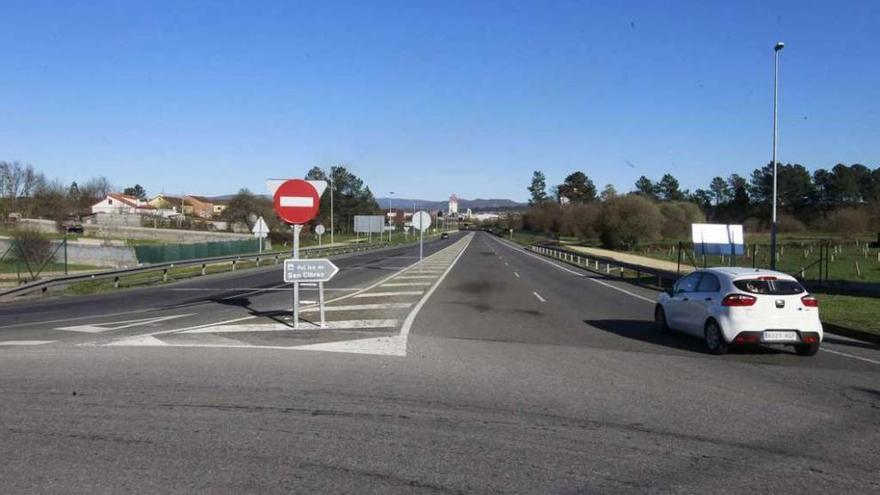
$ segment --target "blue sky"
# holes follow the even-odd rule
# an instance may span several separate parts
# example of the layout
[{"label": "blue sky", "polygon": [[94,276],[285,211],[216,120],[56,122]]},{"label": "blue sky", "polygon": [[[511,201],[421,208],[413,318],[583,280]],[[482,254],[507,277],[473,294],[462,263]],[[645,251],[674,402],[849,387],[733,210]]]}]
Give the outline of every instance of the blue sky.
[{"label": "blue sky", "polygon": [[625,191],[643,174],[655,179],[670,171],[688,188],[704,187],[714,175],[745,174],[770,160],[772,45],[783,39],[780,160],[816,168],[858,162],[877,167],[880,154],[880,2],[738,1],[382,2],[12,2],[0,0],[0,116],[0,159],[24,161],[65,182],[103,174],[120,187],[141,182],[150,193],[224,194],[246,186],[262,193],[266,177],[301,176],[310,166],[344,163],[370,185],[376,195],[442,199],[454,192],[461,198],[498,197],[525,200],[532,170],[543,170],[552,185],[574,170],[584,170],[600,187],[608,182]]}]

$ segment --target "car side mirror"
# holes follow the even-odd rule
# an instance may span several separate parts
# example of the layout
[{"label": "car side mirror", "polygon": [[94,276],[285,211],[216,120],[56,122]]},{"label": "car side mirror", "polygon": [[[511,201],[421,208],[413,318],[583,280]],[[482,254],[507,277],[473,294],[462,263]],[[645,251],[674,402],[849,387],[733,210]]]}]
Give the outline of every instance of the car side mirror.
[{"label": "car side mirror", "polygon": [[673,288],[668,288],[663,291],[670,296],[673,296],[674,294]]}]

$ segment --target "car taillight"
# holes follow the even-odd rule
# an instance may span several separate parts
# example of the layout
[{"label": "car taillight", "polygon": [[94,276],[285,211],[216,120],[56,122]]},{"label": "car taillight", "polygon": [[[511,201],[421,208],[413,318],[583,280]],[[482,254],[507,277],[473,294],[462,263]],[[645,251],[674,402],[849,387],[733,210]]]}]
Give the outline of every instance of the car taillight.
[{"label": "car taillight", "polygon": [[808,295],[802,297],[801,300],[804,306],[809,307],[818,307],[819,303],[817,299],[812,296]]},{"label": "car taillight", "polygon": [[722,306],[733,307],[746,307],[754,305],[757,299],[756,297],[748,295],[740,294],[730,294],[723,298],[722,302]]}]

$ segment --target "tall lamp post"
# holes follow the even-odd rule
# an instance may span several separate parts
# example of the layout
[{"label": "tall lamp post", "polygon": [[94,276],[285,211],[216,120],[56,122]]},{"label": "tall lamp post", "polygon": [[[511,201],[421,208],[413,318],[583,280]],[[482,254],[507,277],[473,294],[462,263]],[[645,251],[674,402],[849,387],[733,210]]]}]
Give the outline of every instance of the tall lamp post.
[{"label": "tall lamp post", "polygon": [[331,246],[334,242],[334,209],[333,202],[334,188],[332,172],[332,166],[331,168],[331,172],[328,177],[330,184],[330,240]]},{"label": "tall lamp post", "polygon": [[777,239],[777,133],[778,111],[778,75],[779,53],[784,47],[784,42],[777,42],[774,48],[774,88],[773,121],[772,155],[773,177],[772,219],[771,230],[771,246],[770,250],[771,256],[771,269],[776,271],[776,265],[777,257],[776,253]]},{"label": "tall lamp post", "polygon": [[[392,207],[393,209],[392,203],[394,192],[390,190],[389,195],[389,211],[388,220],[389,226],[393,226],[393,222],[392,224],[393,217],[391,216],[392,212]],[[391,233],[394,231],[390,230],[389,229],[388,239],[390,244],[391,240]]]}]

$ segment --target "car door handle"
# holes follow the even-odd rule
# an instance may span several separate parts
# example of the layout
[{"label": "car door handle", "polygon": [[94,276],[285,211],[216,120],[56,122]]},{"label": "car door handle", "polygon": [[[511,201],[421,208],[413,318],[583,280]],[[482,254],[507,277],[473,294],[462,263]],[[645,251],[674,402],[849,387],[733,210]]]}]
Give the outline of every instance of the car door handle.
[{"label": "car door handle", "polygon": [[689,298],[685,297],[684,299],[683,297],[683,301],[689,301]]},{"label": "car door handle", "polygon": [[703,300],[707,301],[712,301],[712,298],[710,297],[708,297]]}]

